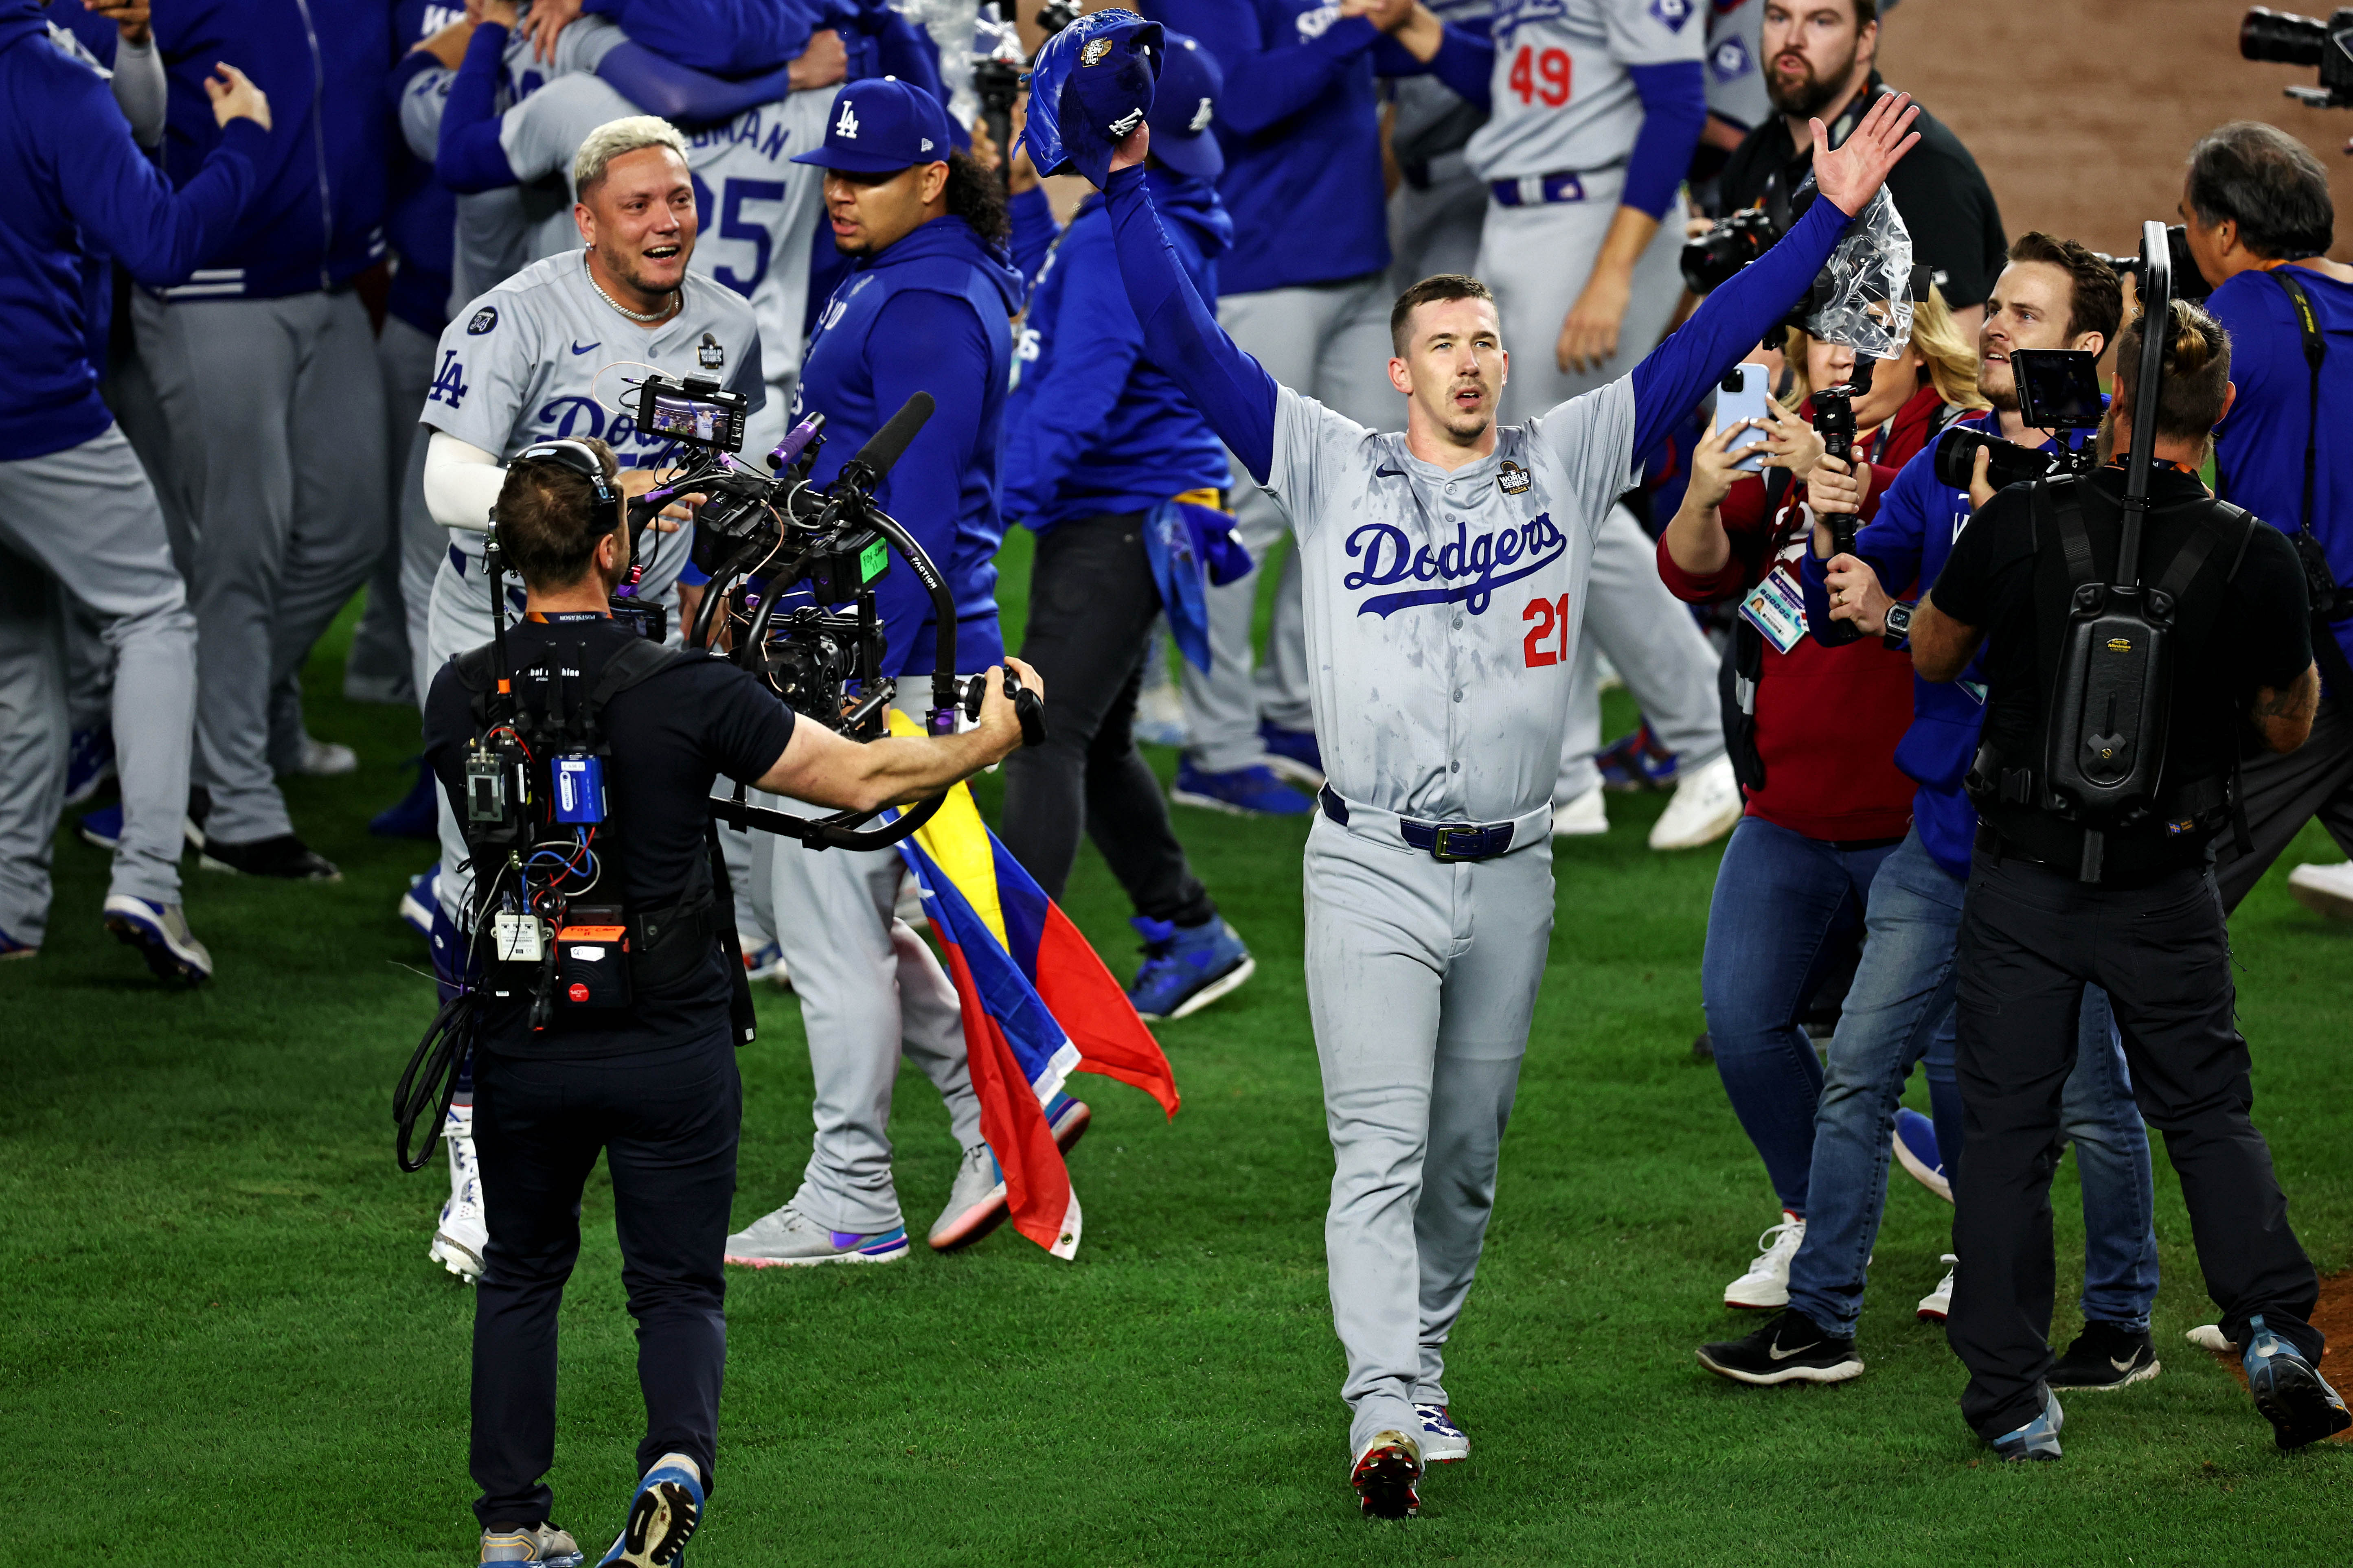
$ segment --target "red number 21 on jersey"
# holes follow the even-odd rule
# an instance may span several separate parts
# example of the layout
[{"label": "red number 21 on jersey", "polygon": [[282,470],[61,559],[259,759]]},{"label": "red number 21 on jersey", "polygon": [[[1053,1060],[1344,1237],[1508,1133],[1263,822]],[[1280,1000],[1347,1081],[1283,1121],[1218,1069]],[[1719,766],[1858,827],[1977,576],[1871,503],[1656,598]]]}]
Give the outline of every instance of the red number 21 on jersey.
[{"label": "red number 21 on jersey", "polygon": [[[1571,651],[1566,644],[1569,622],[1567,594],[1556,600],[1539,598],[1529,602],[1523,611],[1523,621],[1537,622],[1524,637],[1525,660],[1527,668],[1547,667],[1567,662]],[[1558,649],[1547,645],[1555,641],[1557,634]]]}]

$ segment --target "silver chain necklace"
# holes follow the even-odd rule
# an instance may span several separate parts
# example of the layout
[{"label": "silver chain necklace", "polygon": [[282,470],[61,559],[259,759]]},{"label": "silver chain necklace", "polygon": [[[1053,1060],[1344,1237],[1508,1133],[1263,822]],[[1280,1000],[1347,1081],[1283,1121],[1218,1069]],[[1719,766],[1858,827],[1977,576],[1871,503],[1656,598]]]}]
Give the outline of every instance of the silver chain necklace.
[{"label": "silver chain necklace", "polygon": [[584,247],[583,256],[584,270],[592,288],[607,305],[628,319],[642,323],[654,323],[672,314],[679,305],[682,289],[670,290],[670,302],[654,312],[638,312],[619,303],[596,282],[588,260],[588,251]]}]

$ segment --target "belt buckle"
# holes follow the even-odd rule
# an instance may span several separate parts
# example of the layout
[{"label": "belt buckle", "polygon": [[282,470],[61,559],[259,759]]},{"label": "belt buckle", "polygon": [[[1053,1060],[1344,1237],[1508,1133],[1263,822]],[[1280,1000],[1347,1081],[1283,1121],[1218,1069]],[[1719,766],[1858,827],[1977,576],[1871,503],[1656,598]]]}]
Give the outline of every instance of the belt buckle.
[{"label": "belt buckle", "polygon": [[1484,830],[1473,825],[1435,825],[1431,853],[1434,860],[1442,863],[1457,863],[1476,858],[1469,855],[1458,855],[1452,852],[1452,841],[1455,836],[1461,835],[1476,837]]}]

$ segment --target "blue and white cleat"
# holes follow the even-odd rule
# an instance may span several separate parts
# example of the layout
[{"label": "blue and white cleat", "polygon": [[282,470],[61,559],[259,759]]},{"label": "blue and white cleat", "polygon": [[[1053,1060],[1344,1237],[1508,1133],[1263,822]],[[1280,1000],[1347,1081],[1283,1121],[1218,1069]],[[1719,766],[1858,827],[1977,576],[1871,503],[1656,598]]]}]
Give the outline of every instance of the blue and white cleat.
[{"label": "blue and white cleat", "polygon": [[19,941],[4,930],[0,930],[0,962],[36,958],[39,952],[39,945]]},{"label": "blue and white cleat", "polygon": [[1320,789],[1326,781],[1317,740],[1313,731],[1293,731],[1264,721],[1258,731],[1268,751],[1267,768],[1285,782],[1310,792]]},{"label": "blue and white cleat", "polygon": [[[119,847],[124,818],[122,805],[116,802],[81,816],[77,826],[78,837],[93,847],[111,852]],[[206,847],[206,837],[199,822],[192,816],[184,819],[184,834],[186,847],[200,851]]]},{"label": "blue and white cleat", "polygon": [[1137,915],[1129,922],[1145,939],[1145,960],[1126,994],[1140,1016],[1150,1022],[1187,1017],[1238,988],[1253,975],[1256,963],[1238,934],[1219,917],[1190,929]]},{"label": "blue and white cleat", "polygon": [[138,948],[152,972],[162,979],[196,983],[211,978],[214,965],[208,952],[189,930],[182,906],[159,904],[132,895],[109,895],[103,905],[104,924],[121,942]]},{"label": "blue and white cleat", "polygon": [[73,731],[69,742],[64,805],[79,805],[91,799],[107,780],[116,775],[116,759],[111,727],[104,726]]},{"label": "blue and white cleat", "polygon": [[1308,816],[1316,809],[1309,795],[1283,783],[1268,764],[1260,764],[1223,773],[1204,773],[1187,760],[1180,762],[1169,795],[1173,803],[1242,816]]},{"label": "blue and white cleat", "polygon": [[1447,1406],[1418,1404],[1413,1407],[1420,1425],[1420,1445],[1424,1463],[1446,1463],[1465,1460],[1470,1457],[1471,1447],[1467,1434],[1451,1422]]},{"label": "blue and white cleat", "polygon": [[1895,1114],[1893,1134],[1894,1152],[1901,1166],[1919,1182],[1947,1203],[1953,1202],[1952,1189],[1938,1148],[1932,1119],[1908,1108],[1899,1108]]},{"label": "blue and white cleat", "polygon": [[479,1563],[534,1564],[542,1568],[581,1568],[586,1557],[572,1534],[548,1523],[494,1532],[486,1529],[481,1535]]},{"label": "blue and white cleat", "polygon": [[738,942],[748,980],[755,982],[766,980],[781,987],[789,985],[789,977],[779,942],[761,941],[739,931]]},{"label": "blue and white cleat", "polygon": [[2258,1410],[2274,1425],[2277,1447],[2291,1451],[2353,1426],[2353,1415],[2339,1394],[2290,1343],[2266,1326],[2263,1315],[2250,1318],[2246,1347],[2241,1361]]},{"label": "blue and white cleat", "polygon": [[441,867],[438,861],[425,871],[410,879],[405,891],[396,905],[396,913],[400,920],[429,941],[433,935],[435,919],[438,911],[438,881]]},{"label": "blue and white cleat", "polygon": [[2004,1461],[2055,1461],[2062,1458],[2059,1435],[2063,1423],[2063,1413],[2054,1394],[2046,1386],[2043,1412],[2021,1427],[1990,1441],[1998,1457]]},{"label": "blue and white cleat", "polygon": [[634,1568],[666,1568],[676,1562],[700,1523],[705,1500],[698,1466],[687,1456],[674,1453],[663,1456],[643,1479],[632,1501],[625,1528],[598,1566],[620,1564]]},{"label": "blue and white cleat", "polygon": [[1680,760],[1662,744],[1645,720],[1636,730],[1593,754],[1604,788],[1616,793],[1672,789],[1676,781]]},{"label": "blue and white cleat", "polygon": [[744,1231],[726,1237],[723,1258],[726,1264],[754,1268],[791,1267],[841,1263],[888,1263],[904,1258],[911,1248],[903,1224],[882,1233],[863,1234],[832,1231],[787,1205],[756,1221]]}]

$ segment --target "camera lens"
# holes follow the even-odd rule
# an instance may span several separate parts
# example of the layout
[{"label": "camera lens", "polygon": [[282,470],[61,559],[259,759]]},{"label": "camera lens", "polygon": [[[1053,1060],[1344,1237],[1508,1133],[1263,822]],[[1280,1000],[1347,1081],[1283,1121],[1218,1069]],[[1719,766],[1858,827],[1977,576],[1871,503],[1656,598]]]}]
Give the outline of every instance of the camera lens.
[{"label": "camera lens", "polygon": [[2244,59],[2316,66],[2321,62],[2327,29],[2323,22],[2308,16],[2258,6],[2251,7],[2242,20],[2240,37],[2240,52]]}]

